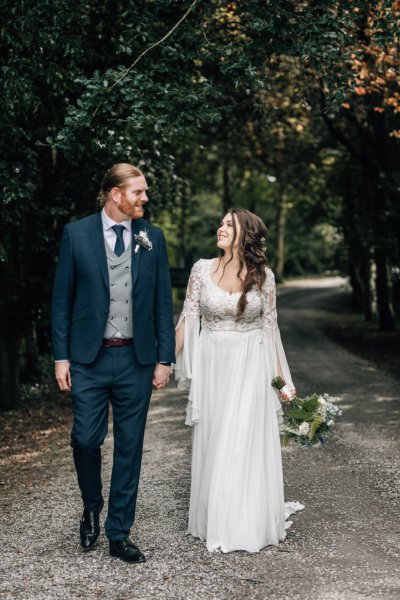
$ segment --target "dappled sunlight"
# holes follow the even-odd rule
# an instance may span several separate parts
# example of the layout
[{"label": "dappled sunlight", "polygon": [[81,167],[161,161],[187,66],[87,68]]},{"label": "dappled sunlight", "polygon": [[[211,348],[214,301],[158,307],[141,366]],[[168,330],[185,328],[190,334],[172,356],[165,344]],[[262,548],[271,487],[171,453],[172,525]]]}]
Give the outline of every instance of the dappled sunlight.
[{"label": "dappled sunlight", "polygon": [[400,396],[390,396],[380,395],[376,395],[371,399],[373,403],[374,402],[396,402],[400,403]]},{"label": "dappled sunlight", "polygon": [[12,463],[13,464],[24,464],[28,463],[37,458],[41,456],[42,452],[38,451],[30,451],[23,453],[19,454],[15,454],[9,457],[0,459],[0,465],[4,465]]},{"label": "dappled sunlight", "polygon": [[323,289],[327,288],[348,287],[348,279],[343,277],[337,276],[332,277],[319,277],[311,278],[305,277],[297,280],[295,279],[289,279],[280,285],[281,289],[290,288],[323,288]]},{"label": "dappled sunlight", "polygon": [[180,404],[175,403],[170,405],[171,400],[165,397],[160,397],[160,402],[151,406],[149,412],[149,416],[151,416],[151,422],[155,424],[170,422],[171,423],[181,423],[182,427],[184,427],[185,415],[186,397],[184,403]]},{"label": "dappled sunlight", "polygon": [[169,416],[158,419],[152,419],[152,423],[156,424],[163,423],[181,423],[182,427],[184,426],[184,419],[185,419],[184,415],[177,415],[175,416]]}]

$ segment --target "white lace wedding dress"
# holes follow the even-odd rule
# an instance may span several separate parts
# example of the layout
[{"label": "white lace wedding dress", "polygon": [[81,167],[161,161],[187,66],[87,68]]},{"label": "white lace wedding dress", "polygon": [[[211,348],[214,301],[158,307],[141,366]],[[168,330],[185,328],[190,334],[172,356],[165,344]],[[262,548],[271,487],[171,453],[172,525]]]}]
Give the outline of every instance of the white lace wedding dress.
[{"label": "white lace wedding dress", "polygon": [[285,538],[285,518],[304,507],[297,503],[288,503],[285,513],[279,427],[282,411],[281,404],[271,385],[272,380],[278,373],[278,364],[289,388],[293,386],[277,323],[275,284],[273,272],[268,268],[263,291],[252,291],[247,294],[248,305],[239,320],[235,319],[240,292],[231,295],[216,285],[211,277],[215,259],[198,261],[192,269],[185,302],[177,327],[184,321],[184,348],[177,358],[176,373],[179,389],[190,389],[186,423],[193,426],[192,470],[188,533],[205,540],[209,551],[219,550],[225,552],[240,550],[255,552],[268,545],[276,544]]}]

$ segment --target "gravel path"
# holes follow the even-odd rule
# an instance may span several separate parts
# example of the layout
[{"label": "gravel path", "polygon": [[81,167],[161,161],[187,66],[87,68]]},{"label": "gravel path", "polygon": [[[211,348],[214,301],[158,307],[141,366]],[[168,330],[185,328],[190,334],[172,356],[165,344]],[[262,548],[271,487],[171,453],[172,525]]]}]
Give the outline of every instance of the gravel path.
[{"label": "gravel path", "polygon": [[[46,473],[37,478],[31,487],[19,485],[3,490],[1,500],[1,530],[0,598],[29,600],[91,598],[112,600],[183,599],[237,599],[318,600],[379,598],[400,599],[399,547],[400,529],[399,421],[400,401],[396,380],[384,380],[373,365],[354,356],[325,337],[319,325],[337,316],[337,308],[345,291],[338,279],[319,281],[305,281],[281,288],[278,301],[281,330],[294,378],[301,396],[317,390],[340,396],[344,415],[325,449],[304,450],[293,445],[283,450],[286,498],[299,500],[306,505],[305,511],[294,516],[294,523],[284,543],[252,555],[242,552],[227,554],[209,554],[201,542],[185,535],[190,476],[190,429],[183,425],[186,399],[171,386],[166,391],[154,393],[149,415],[136,526],[132,536],[149,558],[145,565],[131,566],[109,557],[107,540],[102,535],[96,550],[86,555],[79,550],[78,529],[81,506],[66,435],[64,446],[57,444]],[[110,433],[104,448],[104,483],[108,484],[113,439]]]}]

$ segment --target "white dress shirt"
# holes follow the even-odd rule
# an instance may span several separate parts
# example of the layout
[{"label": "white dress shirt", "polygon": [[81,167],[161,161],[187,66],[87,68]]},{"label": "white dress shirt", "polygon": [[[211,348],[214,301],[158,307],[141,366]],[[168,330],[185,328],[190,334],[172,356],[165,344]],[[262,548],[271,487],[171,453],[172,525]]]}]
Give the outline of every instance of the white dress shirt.
[{"label": "white dress shirt", "polygon": [[115,225],[121,225],[125,227],[123,233],[123,237],[125,248],[126,249],[128,248],[131,242],[131,231],[132,221],[129,219],[125,221],[118,223],[111,219],[106,213],[103,207],[101,214],[102,221],[103,227],[103,231],[105,240],[113,252],[114,250],[117,238],[115,231],[111,228]]},{"label": "white dress shirt", "polygon": [[[114,225],[121,225],[125,227],[123,231],[123,237],[125,248],[126,250],[128,248],[131,242],[131,227],[132,223],[130,219],[122,222],[118,223],[111,219],[106,213],[104,207],[101,213],[103,228],[104,237],[107,244],[108,244],[112,251],[114,251],[115,246],[117,239],[116,233],[113,228]],[[113,337],[118,338],[122,338],[122,335],[118,330]]]}]

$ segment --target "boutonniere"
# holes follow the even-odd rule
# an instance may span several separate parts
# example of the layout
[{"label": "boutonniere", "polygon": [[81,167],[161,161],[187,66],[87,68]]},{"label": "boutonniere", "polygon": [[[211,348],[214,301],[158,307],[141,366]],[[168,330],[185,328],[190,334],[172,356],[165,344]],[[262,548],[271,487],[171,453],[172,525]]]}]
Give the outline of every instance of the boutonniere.
[{"label": "boutonniere", "polygon": [[139,231],[139,233],[134,235],[134,237],[136,244],[134,251],[136,254],[141,246],[142,247],[149,251],[151,251],[153,247],[153,245],[148,236],[147,231],[143,230],[145,231]]}]

